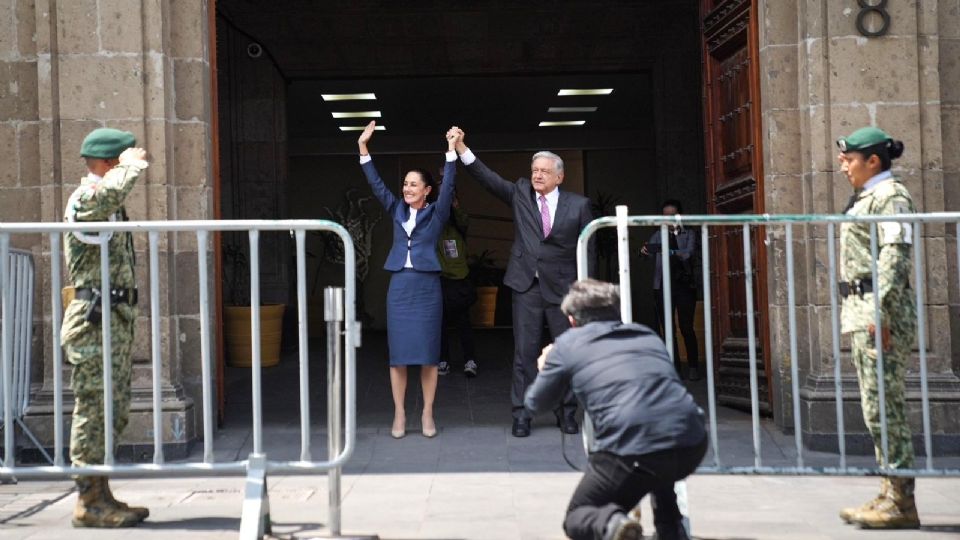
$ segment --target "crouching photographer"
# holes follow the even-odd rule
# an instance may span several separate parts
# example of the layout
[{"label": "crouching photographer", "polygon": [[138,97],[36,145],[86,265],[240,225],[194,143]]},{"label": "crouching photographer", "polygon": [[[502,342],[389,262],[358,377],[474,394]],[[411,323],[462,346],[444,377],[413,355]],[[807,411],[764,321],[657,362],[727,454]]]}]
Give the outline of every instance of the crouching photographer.
[{"label": "crouching photographer", "polygon": [[571,498],[564,522],[564,531],[573,540],[618,540],[641,539],[641,525],[625,515],[648,493],[652,493],[655,524],[659,540],[686,538],[672,485],[691,474],[705,455],[707,444],[703,413],[678,377],[664,344],[656,332],[642,325],[621,323],[618,287],[608,283],[586,278],[573,284],[561,305],[561,310],[569,319],[572,327],[544,350],[538,361],[539,374],[525,395],[525,407],[534,413],[552,410],[560,403],[567,388],[571,388],[593,422],[596,439],[594,451],[589,455],[589,466]]}]

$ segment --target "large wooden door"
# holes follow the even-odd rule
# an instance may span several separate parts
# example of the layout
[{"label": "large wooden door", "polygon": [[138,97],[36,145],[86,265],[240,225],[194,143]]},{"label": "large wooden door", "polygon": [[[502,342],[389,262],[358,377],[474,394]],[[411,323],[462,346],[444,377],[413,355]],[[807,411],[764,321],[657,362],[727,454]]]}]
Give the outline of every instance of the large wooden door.
[{"label": "large wooden door", "polygon": [[[760,128],[757,22],[757,0],[701,0],[704,84],[706,191],[709,212],[721,214],[754,214],[763,212],[762,152],[760,146]],[[737,407],[750,407],[749,349],[742,226],[713,229],[711,236],[711,282],[713,294],[714,343],[706,345],[714,347],[718,401]],[[755,323],[760,406],[762,411],[769,413],[771,397],[765,258],[762,227],[750,230]]]}]

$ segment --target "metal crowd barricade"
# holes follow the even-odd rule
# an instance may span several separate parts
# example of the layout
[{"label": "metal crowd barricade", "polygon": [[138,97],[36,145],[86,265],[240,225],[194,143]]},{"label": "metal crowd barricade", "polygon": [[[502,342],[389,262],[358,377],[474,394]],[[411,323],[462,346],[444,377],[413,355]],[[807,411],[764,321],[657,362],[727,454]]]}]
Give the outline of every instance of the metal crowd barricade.
[{"label": "metal crowd barricade", "polygon": [[[623,322],[632,322],[629,259],[630,254],[628,226],[658,226],[662,246],[668,246],[669,225],[697,226],[701,228],[701,263],[702,269],[709,434],[713,465],[701,465],[696,472],[702,474],[815,475],[864,476],[960,477],[960,469],[934,467],[927,368],[922,229],[924,223],[956,223],[958,267],[960,264],[960,213],[942,213],[852,217],[844,215],[751,215],[629,216],[627,206],[617,206],[615,217],[598,218],[586,226],[579,237],[577,252],[578,278],[588,278],[588,242],[599,229],[609,227],[617,228],[621,314]],[[839,305],[836,283],[839,279],[836,256],[836,224],[865,221],[870,227],[873,283],[877,283],[878,223],[895,222],[912,225],[913,260],[917,314],[923,435],[926,461],[923,468],[893,470],[886,466],[888,449],[882,346],[877,349],[877,376],[881,424],[882,465],[876,468],[847,466],[841,376]],[[834,384],[839,457],[835,468],[805,465],[800,417],[795,281],[794,277],[793,226],[798,225],[825,225],[827,229]],[[711,289],[709,231],[711,227],[742,226],[742,232],[748,341],[753,453],[754,466],[729,466],[722,463],[717,431],[717,411],[714,376],[712,302]],[[793,425],[797,456],[795,467],[764,466],[761,456],[761,447],[757,360],[751,251],[751,226],[783,227],[786,247],[788,317]],[[670,257],[664,255],[661,259],[665,341],[669,354],[673,360],[673,316],[670,264]],[[691,526],[686,512],[686,482],[678,482],[675,489],[685,528],[689,532]],[[589,417],[585,416],[583,434],[585,450],[590,451],[594,446],[594,432]],[[882,343],[879,297],[874,294],[875,343]]]},{"label": "metal crowd barricade", "polygon": [[[701,261],[703,277],[704,321],[710,445],[714,463],[697,469],[700,474],[824,475],[857,476],[960,477],[960,469],[934,467],[927,368],[926,315],[924,296],[924,264],[922,228],[927,223],[957,223],[958,261],[960,265],[960,213],[939,213],[852,217],[845,215],[724,215],[629,216],[626,207],[620,206],[615,217],[599,217],[584,228],[578,242],[578,274],[581,279],[588,276],[588,241],[600,228],[617,227],[620,261],[621,310],[625,321],[631,321],[628,256],[630,247],[626,231],[628,226],[658,226],[663,246],[668,245],[669,225],[697,226],[701,228]],[[877,349],[879,397],[883,454],[882,465],[876,468],[847,466],[845,445],[844,414],[842,409],[839,304],[836,283],[839,279],[836,256],[836,225],[851,222],[869,223],[870,228],[874,283],[877,283],[878,225],[887,221],[912,225],[913,258],[917,315],[917,328],[925,466],[921,468],[893,470],[886,466],[887,440],[887,421],[884,408],[883,347]],[[839,457],[835,468],[805,465],[800,417],[796,307],[794,274],[793,225],[825,225],[831,285],[830,299],[834,374]],[[709,227],[741,226],[742,230],[750,371],[750,385],[754,464],[748,467],[724,465],[717,437],[717,410],[714,388],[713,327],[711,304]],[[751,227],[762,226],[768,229],[782,227],[784,231],[787,273],[787,301],[794,438],[797,454],[795,467],[764,466],[761,456],[756,339],[754,316],[751,247]],[[664,307],[665,321],[672,320],[671,276],[668,257],[662,257]],[[874,295],[875,341],[882,342],[879,298]],[[673,358],[672,324],[664,324],[666,347]],[[592,426],[585,420],[584,440],[587,450],[593,446]]]},{"label": "metal crowd barricade", "polygon": [[[11,389],[9,393],[12,404],[12,417],[14,422],[51,464],[52,459],[28,427],[23,421],[23,416],[28,405],[31,379],[32,331],[35,272],[32,255],[29,251],[9,248],[7,244],[7,256],[0,273],[6,273],[6,281],[10,303],[4,305],[0,313],[0,319],[10,319],[10,325],[4,329],[12,334],[3,342],[12,349]],[[6,431],[6,407],[0,410],[0,430]],[[0,386],[0,402],[5,402],[8,391]]]},{"label": "metal crowd barricade", "polygon": [[[17,466],[14,456],[13,424],[16,410],[12,394],[14,386],[14,348],[11,343],[15,325],[10,317],[4,317],[2,325],[2,373],[4,440],[4,461],[0,469],[0,478],[67,478],[73,476],[106,475],[118,477],[138,477],[247,476],[240,538],[259,538],[270,530],[266,483],[268,474],[330,474],[330,534],[340,536],[339,470],[352,455],[356,442],[356,350],[360,345],[360,323],[356,321],[355,249],[349,233],[338,223],[322,220],[228,220],[202,221],[59,223],[0,223],[0,261],[6,260],[11,252],[10,241],[13,234],[41,234],[49,236],[51,261],[51,320],[54,385],[54,457],[50,466]],[[62,248],[61,234],[73,232],[123,232],[146,233],[149,244],[151,340],[153,379],[153,464],[114,464],[113,429],[104,429],[105,464],[75,468],[64,462],[63,449],[62,351],[59,336],[63,310],[60,292],[63,281],[59,264]],[[214,415],[212,377],[210,298],[208,261],[210,232],[249,232],[252,351],[253,450],[247,460],[216,462],[213,444]],[[167,463],[164,458],[160,380],[161,372],[159,262],[159,242],[161,233],[193,233],[197,235],[198,257],[202,386],[203,462]],[[296,238],[301,431],[302,435],[300,460],[291,461],[269,460],[263,446],[260,331],[259,235],[263,231],[290,232]],[[336,234],[344,243],[345,291],[336,287],[325,290],[329,370],[336,375],[328,378],[330,413],[328,420],[329,448],[327,461],[312,460],[310,446],[309,390],[305,235],[307,231],[324,231]],[[102,297],[104,404],[105,425],[113,425],[113,401],[111,347],[111,312],[108,295]],[[10,314],[14,300],[8,272],[0,270],[0,302],[4,314]],[[108,234],[101,234],[101,290],[110,290]],[[341,370],[345,381],[343,396],[340,387]]]}]

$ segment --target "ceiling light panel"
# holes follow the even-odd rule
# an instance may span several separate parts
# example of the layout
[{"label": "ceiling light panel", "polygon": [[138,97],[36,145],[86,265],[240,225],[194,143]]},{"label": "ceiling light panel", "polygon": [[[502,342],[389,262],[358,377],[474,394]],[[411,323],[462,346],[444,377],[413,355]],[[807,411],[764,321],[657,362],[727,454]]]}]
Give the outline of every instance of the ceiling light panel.
[{"label": "ceiling light panel", "polygon": [[596,112],[599,107],[549,107],[548,113],[573,113]]},{"label": "ceiling light panel", "polygon": [[337,119],[346,118],[381,118],[381,111],[358,111],[356,112],[332,112],[332,116]]},{"label": "ceiling light panel", "polygon": [[[364,130],[367,126],[339,126],[340,131],[360,131]],[[384,131],[386,130],[385,126],[378,125],[374,127],[376,131]]]},{"label": "ceiling light panel", "polygon": [[539,127],[554,127],[577,126],[581,126],[585,125],[586,121],[584,120],[575,120],[571,121],[542,121],[539,123]]},{"label": "ceiling light panel", "polygon": [[557,95],[560,96],[581,96],[604,95],[608,95],[612,93],[614,89],[612,88],[597,88],[593,89],[560,89]]},{"label": "ceiling light panel", "polygon": [[374,93],[355,93],[351,94],[321,94],[323,100],[328,102],[331,101],[340,101],[363,100],[375,100],[377,99]]}]

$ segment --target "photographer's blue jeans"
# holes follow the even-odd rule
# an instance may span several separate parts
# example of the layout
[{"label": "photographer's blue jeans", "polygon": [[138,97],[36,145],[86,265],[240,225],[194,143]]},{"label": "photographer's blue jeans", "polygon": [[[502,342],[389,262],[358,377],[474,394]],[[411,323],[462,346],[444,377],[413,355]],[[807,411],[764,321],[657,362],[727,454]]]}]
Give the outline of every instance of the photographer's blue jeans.
[{"label": "photographer's blue jeans", "polygon": [[564,523],[564,531],[573,540],[603,540],[606,525],[615,512],[629,512],[649,492],[654,498],[654,521],[659,539],[666,540],[678,538],[678,527],[681,517],[676,501],[673,484],[693,473],[706,454],[707,442],[706,436],[702,443],[692,447],[665,450],[637,456],[619,456],[605,452],[596,452],[590,456],[588,468],[571,498]]}]

